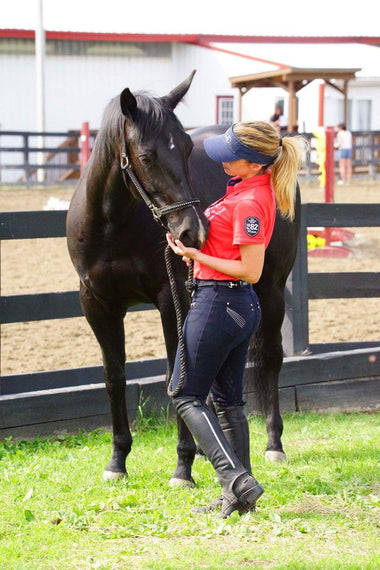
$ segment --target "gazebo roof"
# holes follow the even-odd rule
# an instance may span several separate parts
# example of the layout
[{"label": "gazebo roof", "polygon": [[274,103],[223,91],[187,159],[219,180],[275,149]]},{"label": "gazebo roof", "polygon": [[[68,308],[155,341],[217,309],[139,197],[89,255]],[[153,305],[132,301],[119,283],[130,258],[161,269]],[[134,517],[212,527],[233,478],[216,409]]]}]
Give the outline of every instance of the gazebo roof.
[{"label": "gazebo roof", "polygon": [[229,77],[231,86],[239,89],[239,120],[241,120],[242,107],[241,100],[243,95],[252,88],[261,87],[280,87],[286,90],[289,94],[288,117],[288,122],[291,130],[295,129],[298,123],[296,97],[296,93],[315,79],[321,79],[340,92],[344,97],[344,119],[347,123],[348,108],[347,89],[349,81],[355,78],[355,73],[362,70],[359,68],[304,68],[290,67],[282,65],[273,70],[254,74],[233,77]]},{"label": "gazebo roof", "polygon": [[281,68],[259,73],[230,77],[230,82],[232,87],[236,87],[245,92],[254,87],[280,87],[287,88],[289,83],[293,83],[295,92],[298,91],[315,79],[321,79],[329,83],[335,80],[341,80],[346,82],[355,78],[355,74],[361,70],[360,68],[352,69],[314,68],[281,67]]}]

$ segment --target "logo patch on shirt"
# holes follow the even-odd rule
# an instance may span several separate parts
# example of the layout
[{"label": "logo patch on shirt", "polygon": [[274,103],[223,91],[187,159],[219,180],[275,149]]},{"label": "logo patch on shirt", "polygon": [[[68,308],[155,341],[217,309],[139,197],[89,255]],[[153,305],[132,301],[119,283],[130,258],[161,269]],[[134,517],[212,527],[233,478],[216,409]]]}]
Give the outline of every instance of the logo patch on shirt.
[{"label": "logo patch on shirt", "polygon": [[250,217],[246,218],[245,221],[245,231],[248,236],[253,237],[257,235],[259,233],[260,229],[260,221],[258,218],[250,216]]}]

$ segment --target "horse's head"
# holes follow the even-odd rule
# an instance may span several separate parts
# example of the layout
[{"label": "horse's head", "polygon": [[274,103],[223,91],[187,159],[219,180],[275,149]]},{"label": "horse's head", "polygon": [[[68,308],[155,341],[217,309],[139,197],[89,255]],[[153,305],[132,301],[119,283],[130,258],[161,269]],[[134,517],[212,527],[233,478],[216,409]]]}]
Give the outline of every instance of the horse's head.
[{"label": "horse's head", "polygon": [[[174,239],[180,239],[185,245],[199,248],[203,246],[207,236],[208,222],[195,199],[190,180],[188,161],[193,145],[190,136],[186,133],[173,111],[190,87],[194,72],[189,77],[166,96],[159,98],[153,98],[141,93],[133,95],[127,87],[120,95],[121,110],[125,119],[124,129],[127,155],[133,172],[152,203],[159,209],[174,206],[164,211],[164,220]],[[137,197],[136,187],[130,183],[131,192]],[[193,202],[186,207],[185,202]]]}]

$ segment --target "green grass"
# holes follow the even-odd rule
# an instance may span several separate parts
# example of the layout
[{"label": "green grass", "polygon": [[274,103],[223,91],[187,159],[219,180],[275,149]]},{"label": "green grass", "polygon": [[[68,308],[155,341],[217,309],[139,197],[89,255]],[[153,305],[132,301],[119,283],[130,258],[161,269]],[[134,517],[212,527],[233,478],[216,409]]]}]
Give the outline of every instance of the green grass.
[{"label": "green grass", "polygon": [[250,417],[252,461],[254,473],[266,490],[255,513],[223,520],[214,514],[205,516],[190,514],[191,506],[207,503],[220,493],[211,465],[202,458],[195,461],[193,473],[198,485],[196,489],[172,489],[167,486],[176,462],[176,427],[165,419],[149,420],[141,415],[134,434],[134,443],[128,462],[129,478],[115,483],[103,482],[101,476],[110,454],[111,434],[99,431],[47,441],[17,442],[8,441],[0,445],[0,569],[135,569],[168,570],[253,568],[300,569],[380,569],[379,542],[379,500],[377,496],[379,476],[379,414],[285,414],[284,444],[288,455],[287,465],[265,464],[263,452],[266,441],[264,420]]}]

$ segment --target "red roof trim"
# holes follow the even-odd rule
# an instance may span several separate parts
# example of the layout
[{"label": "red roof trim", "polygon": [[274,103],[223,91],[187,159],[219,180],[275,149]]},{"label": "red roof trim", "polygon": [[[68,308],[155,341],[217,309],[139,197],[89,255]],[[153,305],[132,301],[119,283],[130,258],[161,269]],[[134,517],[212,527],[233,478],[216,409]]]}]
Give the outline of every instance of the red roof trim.
[{"label": "red roof trim", "polygon": [[[164,34],[129,34],[107,33],[56,31],[45,31],[46,39],[59,40],[94,41],[116,42],[114,41],[125,42],[182,42],[197,41],[198,35]],[[7,29],[0,29],[0,37],[9,37],[27,39],[34,38],[35,34],[35,30]]]},{"label": "red roof trim", "polygon": [[195,45],[202,47],[231,55],[236,56],[263,63],[265,63],[283,68],[289,68],[289,65],[271,60],[261,58],[226,49],[203,42],[197,42]]},{"label": "red roof trim", "polygon": [[[124,34],[114,33],[79,32],[61,31],[46,31],[46,39],[58,40],[94,41],[147,42],[176,42],[202,44],[211,42],[224,43],[309,43],[313,44],[318,43],[347,43],[380,44],[380,36],[264,36],[228,35],[188,34],[142,34],[128,33]],[[35,36],[34,30],[12,29],[0,29],[0,37],[31,39]]]}]

